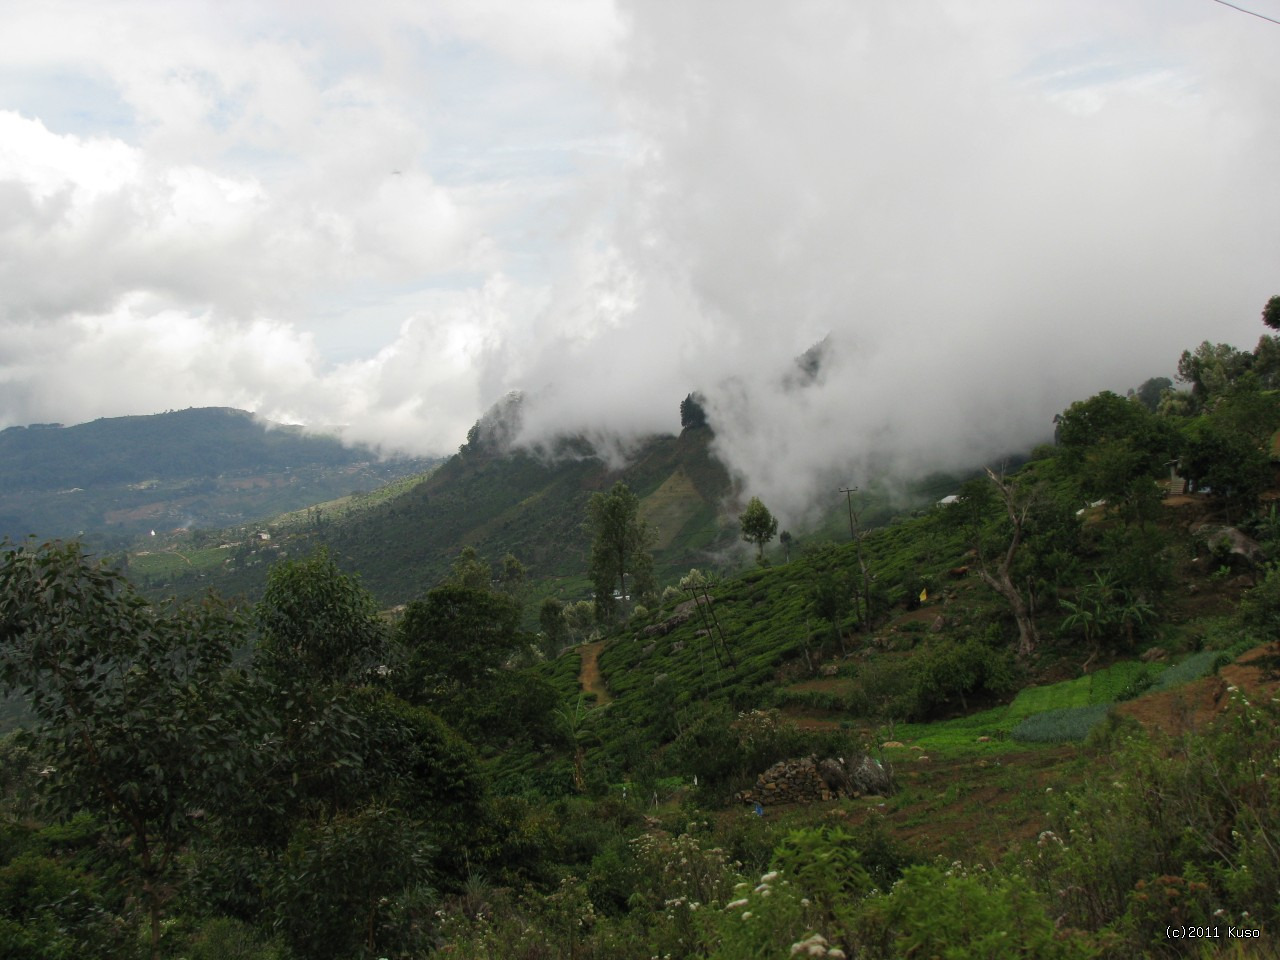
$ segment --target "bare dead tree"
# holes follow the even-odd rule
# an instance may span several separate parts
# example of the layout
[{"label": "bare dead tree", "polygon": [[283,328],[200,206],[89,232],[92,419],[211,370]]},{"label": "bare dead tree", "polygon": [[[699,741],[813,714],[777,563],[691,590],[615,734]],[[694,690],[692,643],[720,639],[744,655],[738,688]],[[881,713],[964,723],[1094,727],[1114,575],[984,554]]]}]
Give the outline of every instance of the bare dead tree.
[{"label": "bare dead tree", "polygon": [[1036,499],[1035,493],[986,468],[986,473],[999,495],[1012,528],[1007,544],[996,558],[991,557],[985,547],[980,532],[976,531],[973,540],[979,577],[1009,604],[1019,632],[1018,653],[1020,657],[1028,657],[1040,641],[1028,601],[1012,580],[1012,568],[1026,531],[1030,514]]}]

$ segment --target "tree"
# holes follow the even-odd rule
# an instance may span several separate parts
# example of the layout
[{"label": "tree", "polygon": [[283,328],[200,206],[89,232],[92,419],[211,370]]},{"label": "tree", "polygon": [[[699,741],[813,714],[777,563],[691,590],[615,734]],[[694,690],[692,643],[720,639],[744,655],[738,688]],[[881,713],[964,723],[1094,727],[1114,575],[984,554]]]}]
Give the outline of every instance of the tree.
[{"label": "tree", "polygon": [[1193,424],[1188,431],[1188,439],[1181,461],[1183,471],[1195,486],[1209,487],[1214,495],[1227,509],[1228,517],[1242,518],[1255,509],[1261,494],[1270,482],[1272,473],[1267,453],[1244,432],[1235,430],[1211,417]]},{"label": "tree", "polygon": [[469,545],[464,547],[452,564],[449,577],[445,580],[447,584],[474,590],[488,590],[491,585],[491,570],[489,564],[482,559],[475,547]]},{"label": "tree", "polygon": [[1262,388],[1270,390],[1280,388],[1280,337],[1267,335],[1262,335],[1254,351],[1254,360],[1251,370],[1258,378],[1259,384]]},{"label": "tree", "polygon": [[1252,354],[1243,352],[1228,344],[1212,344],[1205,340],[1193,351],[1183,351],[1178,364],[1177,379],[1190,385],[1193,396],[1198,403],[1203,404],[1219,394],[1251,367],[1254,359]]},{"label": "tree", "polygon": [[689,394],[680,404],[681,429],[696,428],[706,426],[707,422],[704,408],[702,404],[704,398],[699,394],[695,392]]},{"label": "tree", "polygon": [[1275,295],[1270,298],[1265,305],[1262,312],[1262,321],[1268,326],[1274,329],[1280,330],[1280,295]]},{"label": "tree", "polygon": [[262,634],[258,649],[258,664],[271,677],[293,683],[301,681],[325,685],[352,680],[379,664],[387,637],[374,600],[355,577],[342,573],[324,548],[307,559],[278,563],[269,571],[266,590],[254,613]]},{"label": "tree", "polygon": [[539,624],[543,637],[542,651],[549,659],[555,657],[563,645],[569,630],[569,624],[566,616],[564,603],[557,598],[548,596],[544,599],[539,610]]},{"label": "tree", "polygon": [[1147,379],[1134,391],[1130,391],[1129,395],[1137,400],[1149,411],[1153,413],[1157,411],[1161,398],[1166,390],[1171,390],[1173,386],[1172,380],[1167,377],[1157,377]]},{"label": "tree", "polygon": [[[965,484],[961,489],[959,508],[952,514],[966,529],[976,557],[976,570],[981,580],[1007,602],[1019,631],[1018,655],[1028,657],[1038,644],[1039,637],[1029,602],[1013,580],[1014,563],[1029,529],[1029,522],[1038,498],[1038,491],[1024,484],[997,474],[987,467],[986,472],[989,483],[976,479]],[[998,532],[990,532],[988,514],[999,509],[1008,523],[997,523]]]},{"label": "tree", "polygon": [[101,823],[107,841],[103,851],[112,856],[149,917],[150,956],[158,957],[162,915],[187,875],[176,860],[197,831],[205,806],[240,792],[245,754],[241,705],[228,682],[232,654],[241,638],[240,621],[212,599],[197,607],[157,609],[142,599],[118,573],[92,562],[77,543],[14,547],[7,541],[0,545],[0,685],[26,694],[37,720],[34,741],[49,769],[41,784],[54,811],[66,816],[85,809]]},{"label": "tree", "polygon": [[1273,392],[1261,390],[1256,375],[1250,372],[1237,380],[1217,398],[1208,412],[1186,426],[1182,460],[1182,470],[1195,484],[1208,486],[1231,514],[1241,517],[1255,510],[1260,495],[1271,481],[1270,455],[1272,438],[1280,423],[1280,401]]},{"label": "tree", "polygon": [[763,562],[765,544],[773,539],[778,529],[778,521],[765,506],[759,498],[752,496],[745,510],[739,517],[742,538],[745,542],[757,544],[757,561]]},{"label": "tree", "polygon": [[405,699],[413,703],[446,703],[473,694],[521,648],[523,642],[519,632],[519,608],[511,599],[499,593],[447,584],[430,591],[424,599],[410,602],[396,628],[396,636],[408,658],[406,686],[402,688]]},{"label": "tree", "polygon": [[646,595],[654,590],[652,558],[649,552],[651,537],[646,523],[639,515],[639,500],[624,482],[618,480],[608,493],[593,493],[588,505],[589,525],[594,537],[590,558],[590,575],[593,582],[597,615],[603,620],[611,620],[615,612],[614,593],[624,602],[628,596],[626,576],[631,573],[634,579],[633,590],[637,595]]},{"label": "tree", "polygon": [[1154,478],[1163,475],[1176,447],[1176,431],[1166,420],[1153,414],[1140,402],[1104,391],[1086,400],[1073,403],[1059,419],[1058,442],[1063,464],[1075,476],[1083,495],[1090,499],[1105,499],[1122,507],[1132,518],[1143,519],[1149,515],[1152,502],[1159,500]]},{"label": "tree", "polygon": [[779,535],[780,544],[784,547],[786,562],[790,563],[790,554],[792,545],[794,541],[793,536],[789,530],[783,530]]},{"label": "tree", "polygon": [[513,553],[508,552],[502,559],[502,570],[500,584],[502,592],[522,607],[527,585],[527,575],[526,568]]}]

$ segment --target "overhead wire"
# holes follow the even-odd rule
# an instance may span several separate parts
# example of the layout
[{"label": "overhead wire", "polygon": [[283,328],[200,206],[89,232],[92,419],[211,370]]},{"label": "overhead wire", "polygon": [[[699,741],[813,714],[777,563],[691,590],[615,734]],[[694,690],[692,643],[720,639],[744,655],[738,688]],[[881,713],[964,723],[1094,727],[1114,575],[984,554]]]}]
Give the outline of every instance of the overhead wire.
[{"label": "overhead wire", "polygon": [[1278,25],[1280,25],[1280,19],[1276,19],[1236,5],[1225,0],[1215,0],[1213,1],[1229,7],[1240,12],[1248,14]]}]

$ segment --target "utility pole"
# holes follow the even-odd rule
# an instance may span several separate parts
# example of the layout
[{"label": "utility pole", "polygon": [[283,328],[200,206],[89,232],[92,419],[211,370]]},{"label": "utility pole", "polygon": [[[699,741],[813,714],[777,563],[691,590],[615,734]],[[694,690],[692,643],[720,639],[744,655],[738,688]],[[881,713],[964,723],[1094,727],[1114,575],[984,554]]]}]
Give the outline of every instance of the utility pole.
[{"label": "utility pole", "polygon": [[849,513],[849,517],[851,540],[857,540],[855,529],[855,521],[852,506],[852,493],[859,491],[855,485],[848,488],[842,488],[838,491],[846,494]]}]

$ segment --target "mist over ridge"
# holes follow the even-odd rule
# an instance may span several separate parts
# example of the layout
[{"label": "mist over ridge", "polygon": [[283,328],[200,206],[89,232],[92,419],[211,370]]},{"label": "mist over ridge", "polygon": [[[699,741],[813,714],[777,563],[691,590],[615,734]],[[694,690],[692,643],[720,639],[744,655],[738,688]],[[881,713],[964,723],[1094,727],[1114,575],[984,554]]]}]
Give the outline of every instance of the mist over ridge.
[{"label": "mist over ridge", "polygon": [[[89,4],[15,13],[0,47],[21,83],[0,86],[0,207],[12,228],[0,232],[0,427],[201,406],[233,406],[279,422],[343,425],[344,439],[411,454],[448,454],[487,407],[515,390],[525,397],[518,445],[552,451],[559,436],[585,437],[612,462],[625,458],[639,436],[678,430],[677,404],[692,388],[702,392],[720,456],[741,486],[793,523],[837,485],[982,462],[1048,437],[1053,416],[1074,400],[1172,373],[1179,352],[1207,338],[1251,348],[1280,259],[1280,185],[1270,169],[1280,147],[1274,28],[1211,3],[1141,0],[1135,3],[842,5],[712,1],[691,7],[617,0],[410,9],[374,1],[355,15],[341,7],[103,11]],[[794,358],[824,342],[818,374],[798,378]],[[84,79],[74,98],[40,79],[63,71]],[[97,40],[109,25],[123,40],[106,48]]]}]

